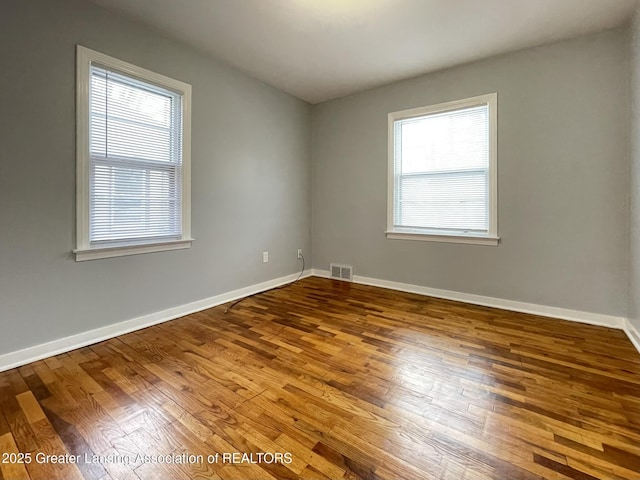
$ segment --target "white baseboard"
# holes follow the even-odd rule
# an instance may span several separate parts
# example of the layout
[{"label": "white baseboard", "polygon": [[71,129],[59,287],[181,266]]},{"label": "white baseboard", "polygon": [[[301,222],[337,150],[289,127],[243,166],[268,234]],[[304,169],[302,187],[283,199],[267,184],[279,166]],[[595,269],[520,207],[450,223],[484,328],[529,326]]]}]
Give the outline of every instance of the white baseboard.
[{"label": "white baseboard", "polygon": [[624,325],[624,330],[631,342],[640,354],[640,332],[627,318]]},{"label": "white baseboard", "polygon": [[[619,329],[623,329],[626,321],[625,317],[620,317],[542,305],[471,294],[402,283],[354,275],[353,279],[354,283],[375,286],[389,289],[418,294],[467,303],[550,317]],[[329,278],[331,272],[313,269],[312,273],[316,276]]]},{"label": "white baseboard", "polygon": [[[262,292],[295,280],[299,274],[292,274],[286,276],[183,305],[88,331],[53,341],[33,346],[20,350],[0,355],[0,372],[15,368],[39,360],[103,341],[124,334],[161,323],[241,298],[250,295]],[[309,277],[312,272],[308,271],[301,278]]]},{"label": "white baseboard", "polygon": [[[20,350],[0,355],[0,372],[106,340],[124,334],[161,323],[273,288],[295,280],[299,274],[293,274],[283,277],[168,309],[49,342]],[[492,307],[614,328],[623,329],[640,354],[640,332],[625,318],[496,298],[469,294],[371,278],[356,275],[352,278],[357,283],[463,302]],[[310,269],[301,278],[312,276],[330,278],[329,271]]]},{"label": "white baseboard", "polygon": [[[353,279],[354,283],[374,286],[406,292],[419,294],[467,303],[550,317],[594,325],[620,329],[624,331],[636,349],[640,354],[640,331],[627,319],[623,317],[600,314],[582,311],[490,297],[433,288],[354,275]],[[325,270],[312,269],[312,275],[325,278],[330,278],[330,272]]]}]

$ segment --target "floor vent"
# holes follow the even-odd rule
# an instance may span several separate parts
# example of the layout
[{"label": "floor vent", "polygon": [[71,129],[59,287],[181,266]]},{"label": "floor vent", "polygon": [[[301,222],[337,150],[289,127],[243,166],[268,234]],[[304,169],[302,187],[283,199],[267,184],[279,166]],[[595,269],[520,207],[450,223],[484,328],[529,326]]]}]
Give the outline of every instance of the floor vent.
[{"label": "floor vent", "polygon": [[335,264],[331,263],[330,266],[330,278],[339,280],[348,281],[352,281],[353,273],[353,267],[349,265],[345,265]]}]

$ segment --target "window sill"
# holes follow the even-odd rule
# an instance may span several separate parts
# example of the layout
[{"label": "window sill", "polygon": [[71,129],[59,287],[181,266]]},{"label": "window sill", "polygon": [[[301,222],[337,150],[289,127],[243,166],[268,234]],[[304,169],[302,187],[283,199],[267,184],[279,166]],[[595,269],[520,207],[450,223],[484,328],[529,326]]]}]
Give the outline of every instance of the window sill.
[{"label": "window sill", "polygon": [[134,245],[127,245],[104,247],[99,247],[83,249],[77,249],[73,251],[76,257],[76,262],[107,258],[125,256],[139,254],[149,253],[190,248],[194,239],[188,239],[186,240],[180,240],[165,242]]},{"label": "window sill", "polygon": [[487,245],[494,246],[499,245],[500,237],[494,236],[482,236],[460,235],[446,235],[423,233],[413,232],[385,231],[387,238],[392,239],[422,241],[439,242],[451,243],[468,244]]}]

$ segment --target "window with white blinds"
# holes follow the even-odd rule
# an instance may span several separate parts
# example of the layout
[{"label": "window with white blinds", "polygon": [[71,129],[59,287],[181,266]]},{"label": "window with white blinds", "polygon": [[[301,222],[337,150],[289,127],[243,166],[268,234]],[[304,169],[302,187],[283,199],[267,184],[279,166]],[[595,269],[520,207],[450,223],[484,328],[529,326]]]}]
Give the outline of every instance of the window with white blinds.
[{"label": "window with white blinds", "polygon": [[473,243],[497,244],[496,125],[496,93],[454,102],[393,113],[389,115],[389,214],[387,236],[394,238],[419,239]]},{"label": "window with white blinds", "polygon": [[78,46],[78,107],[78,170],[79,174],[78,247],[75,257],[80,260],[187,247],[191,244],[188,229],[189,223],[189,167],[188,149],[184,148],[189,135],[185,128],[190,100],[190,86]]}]

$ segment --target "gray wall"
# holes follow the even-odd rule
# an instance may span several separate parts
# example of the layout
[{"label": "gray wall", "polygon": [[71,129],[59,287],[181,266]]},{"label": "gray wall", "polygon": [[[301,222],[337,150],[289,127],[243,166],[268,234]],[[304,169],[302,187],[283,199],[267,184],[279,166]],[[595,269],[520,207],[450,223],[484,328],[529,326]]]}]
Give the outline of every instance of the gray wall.
[{"label": "gray wall", "polygon": [[[153,30],[114,15],[84,0],[1,0],[0,15],[0,354],[205,298],[299,271],[296,248],[310,252],[310,105],[250,78]],[[70,254],[75,242],[75,48],[77,43],[193,85],[192,178],[192,230],[195,240],[192,249],[76,263]],[[262,250],[270,251],[270,263],[262,264]]]},{"label": "gray wall", "polygon": [[[298,271],[296,248],[304,248],[314,267],[327,270],[330,261],[354,264],[356,274],[438,288],[614,315],[627,315],[627,286],[631,292],[629,308],[640,328],[640,251],[640,198],[632,197],[631,216],[628,207],[629,109],[628,31],[621,29],[473,63],[314,106],[295,99],[144,26],[134,23],[82,0],[2,0],[0,8],[0,354],[191,302]],[[75,45],[80,44],[193,85],[193,234],[196,239],[192,249],[76,263],[70,253],[75,242]],[[386,115],[392,111],[493,92],[499,93],[499,231],[503,243],[498,247],[387,240],[383,234],[386,224]],[[633,135],[632,192],[640,179],[640,136]],[[632,78],[640,80],[639,21],[635,21]],[[270,264],[261,264],[261,251],[270,251]],[[638,128],[640,108],[634,108],[633,125]],[[633,89],[634,106],[640,105],[640,91]],[[631,249],[628,228],[631,217]]]},{"label": "gray wall", "polygon": [[[330,261],[354,264],[354,274],[430,287],[625,317],[627,306],[628,222],[628,41],[626,28],[505,55],[416,78],[315,106],[312,117],[313,211],[312,226],[314,268],[327,270]],[[424,242],[386,239],[387,113],[498,91],[499,234],[503,241],[498,247]]]},{"label": "gray wall", "polygon": [[630,257],[629,264],[629,299],[628,316],[631,323],[640,331],[640,7],[636,12],[631,24],[631,59],[630,63],[631,105],[631,143],[630,194],[630,232],[629,253]]}]

